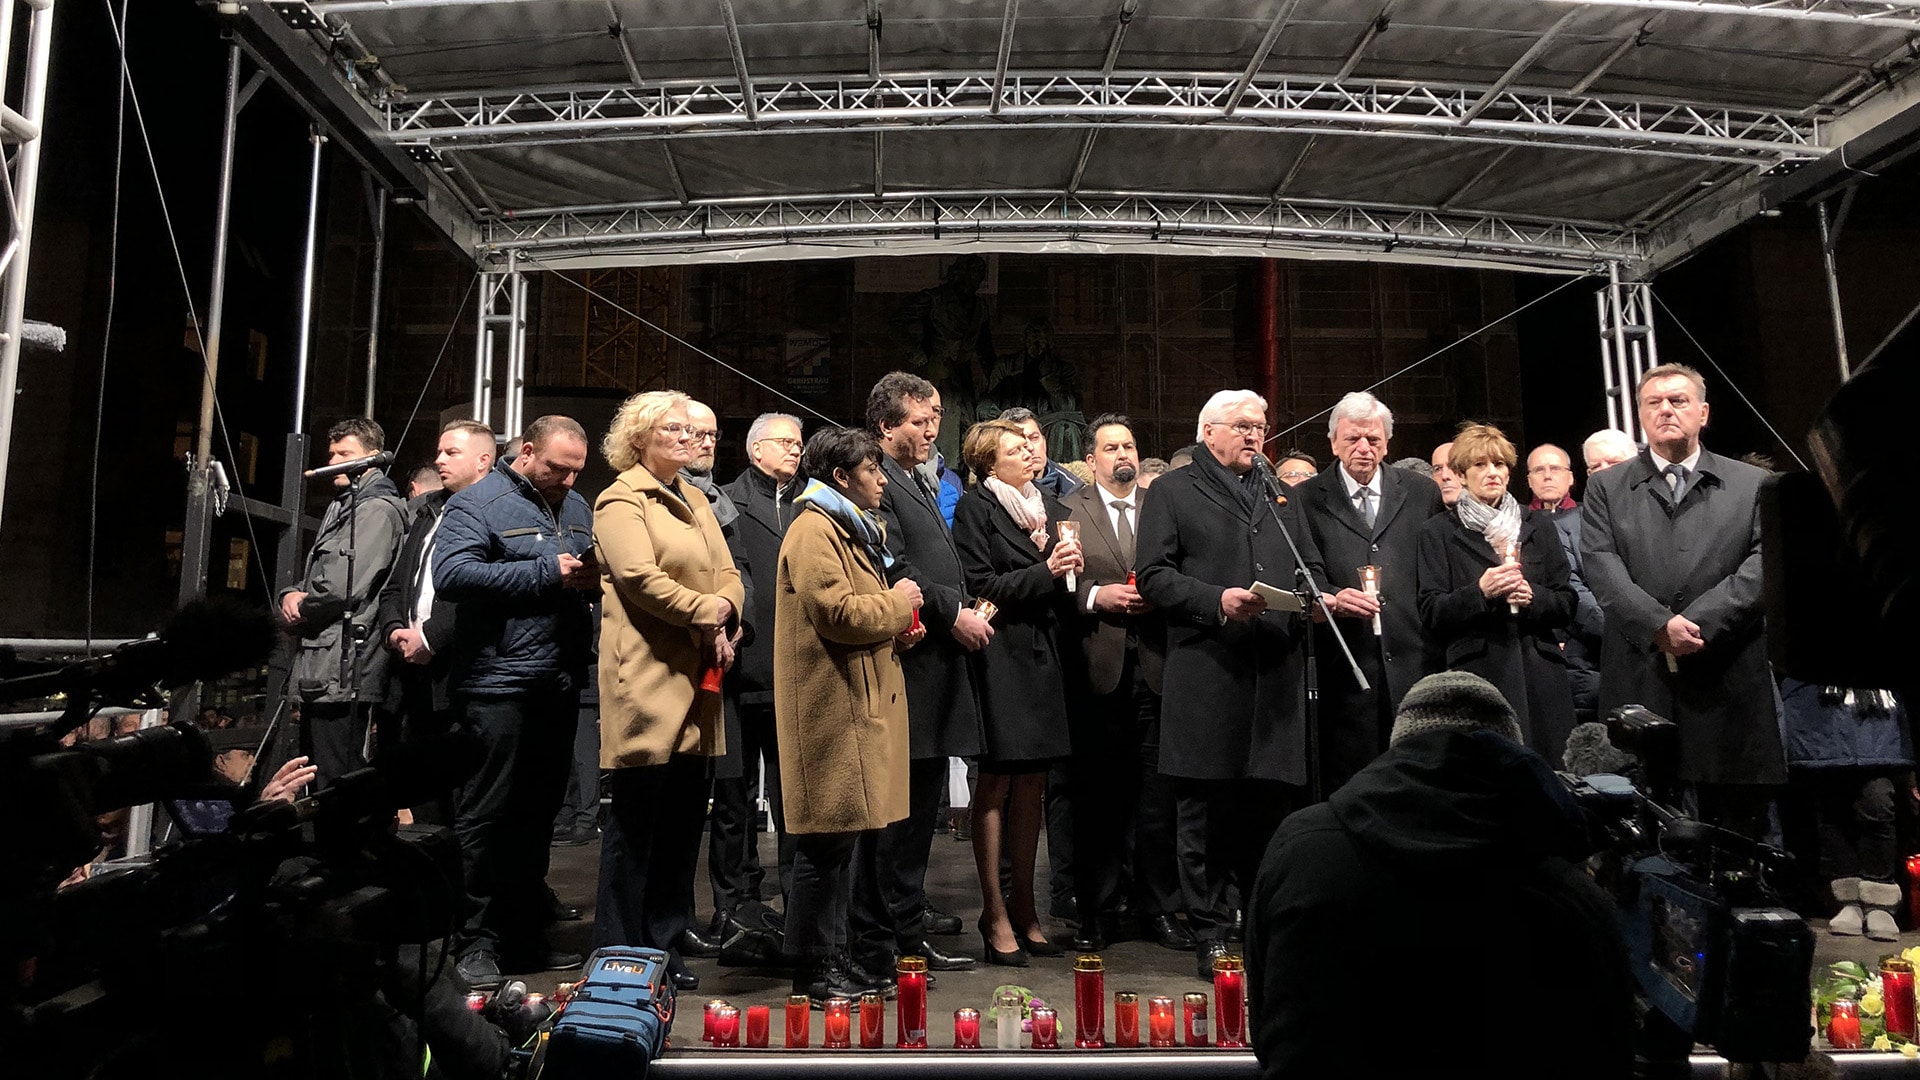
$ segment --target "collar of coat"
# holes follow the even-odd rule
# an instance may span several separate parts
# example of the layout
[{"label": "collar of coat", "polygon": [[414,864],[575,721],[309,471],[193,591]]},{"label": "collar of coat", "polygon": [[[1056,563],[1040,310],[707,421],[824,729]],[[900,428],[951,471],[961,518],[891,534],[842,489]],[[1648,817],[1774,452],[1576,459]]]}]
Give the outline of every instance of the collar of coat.
[{"label": "collar of coat", "polygon": [[[1669,496],[1663,472],[1654,464],[1650,451],[1643,449],[1633,460],[1618,467],[1630,470],[1628,488],[1637,489],[1657,479],[1662,482],[1654,488],[1663,499]],[[1687,477],[1687,486],[1683,502],[1695,491],[1708,484],[1719,486],[1722,481],[1722,459],[1702,446],[1694,471]]]},{"label": "collar of coat", "polygon": [[677,516],[691,523],[696,516],[695,503],[706,507],[708,501],[699,488],[688,482],[672,487],[665,485],[644,465],[637,464],[619,475],[620,480],[636,491],[660,501]]}]

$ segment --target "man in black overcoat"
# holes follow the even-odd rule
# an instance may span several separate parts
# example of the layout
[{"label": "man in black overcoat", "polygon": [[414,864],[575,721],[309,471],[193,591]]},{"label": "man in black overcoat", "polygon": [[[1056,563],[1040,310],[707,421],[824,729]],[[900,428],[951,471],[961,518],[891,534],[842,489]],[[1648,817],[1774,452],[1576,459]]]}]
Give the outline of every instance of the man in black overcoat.
[{"label": "man in black overcoat", "polygon": [[[1398,703],[1415,681],[1443,666],[1420,625],[1417,578],[1420,529],[1428,519],[1445,511],[1438,485],[1421,475],[1388,466],[1393,420],[1391,411],[1368,392],[1356,392],[1343,397],[1330,414],[1329,437],[1337,463],[1296,487],[1294,492],[1324,563],[1330,609],[1371,689],[1361,690],[1330,626],[1316,626],[1316,659],[1319,671],[1322,793],[1330,794],[1383,751]],[[1379,568],[1378,603],[1364,591],[1360,567]],[[1381,634],[1373,633],[1374,615],[1379,614]]]},{"label": "man in black overcoat", "polygon": [[940,798],[948,777],[948,758],[978,756],[984,749],[982,722],[966,654],[984,646],[993,634],[990,624],[971,609],[957,552],[934,490],[916,467],[929,459],[940,428],[939,391],[925,379],[903,371],[884,375],[870,392],[866,420],[883,447],[882,467],[888,481],[878,513],[886,528],[888,548],[895,560],[889,579],[912,578],[925,598],[920,617],[928,636],[901,657],[908,692],[910,755],[910,815],[855,847],[855,889],[850,908],[850,945],[859,974],[888,975],[897,955],[922,955],[935,970],[970,967],[972,960],[935,947],[926,935],[960,931],[958,916],[928,910],[924,885]]},{"label": "man in black overcoat", "polygon": [[1679,779],[1692,785],[1700,813],[1708,820],[1756,837],[1766,834],[1771,787],[1787,780],[1777,694],[1767,663],[1762,601],[1761,530],[1758,507],[1763,470],[1704,450],[1699,438],[1709,413],[1703,376],[1685,365],[1669,364],[1650,369],[1638,385],[1639,417],[1648,445],[1638,456],[1589,479],[1582,531],[1585,576],[1605,615],[1599,707],[1602,716],[1622,704],[1641,704],[1678,724],[1681,744]]},{"label": "man in black overcoat", "polygon": [[[1258,581],[1288,592],[1298,587],[1296,570],[1320,573],[1317,549],[1295,505],[1275,506],[1256,463],[1267,430],[1265,401],[1251,391],[1220,391],[1203,407],[1192,466],[1160,477],[1142,511],[1137,578],[1140,594],[1165,615],[1168,637],[1163,689],[1160,771],[1176,780],[1179,819],[1178,858],[1191,931],[1197,942],[1197,973],[1210,978],[1212,959],[1227,952],[1235,918],[1269,838],[1307,781],[1304,714],[1304,668],[1300,618],[1272,610],[1249,586]],[[1280,529],[1284,519],[1308,565],[1298,568]]]}]

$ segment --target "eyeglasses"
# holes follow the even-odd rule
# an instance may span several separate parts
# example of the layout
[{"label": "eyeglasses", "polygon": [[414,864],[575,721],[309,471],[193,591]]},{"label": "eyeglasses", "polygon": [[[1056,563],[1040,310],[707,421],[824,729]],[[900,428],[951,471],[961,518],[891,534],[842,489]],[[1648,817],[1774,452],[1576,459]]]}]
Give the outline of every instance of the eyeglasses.
[{"label": "eyeglasses", "polygon": [[1230,423],[1218,422],[1207,422],[1211,426],[1225,426],[1237,436],[1244,437],[1255,435],[1264,436],[1269,429],[1268,425],[1264,423],[1243,422]]},{"label": "eyeglasses", "polygon": [[1304,470],[1288,470],[1278,474],[1279,478],[1285,481],[1297,481],[1309,479],[1315,475],[1313,472]]},{"label": "eyeglasses", "polygon": [[1561,465],[1541,465],[1528,468],[1528,475],[1550,475],[1558,473],[1571,473],[1570,467]]},{"label": "eyeglasses", "polygon": [[756,441],[756,445],[765,442],[773,443],[785,450],[791,451],[800,449],[804,446],[801,439],[787,437],[765,437]]},{"label": "eyeglasses", "polygon": [[683,434],[694,443],[717,442],[719,432],[714,429],[701,429],[675,422],[660,425],[657,430],[672,439],[679,439]]}]

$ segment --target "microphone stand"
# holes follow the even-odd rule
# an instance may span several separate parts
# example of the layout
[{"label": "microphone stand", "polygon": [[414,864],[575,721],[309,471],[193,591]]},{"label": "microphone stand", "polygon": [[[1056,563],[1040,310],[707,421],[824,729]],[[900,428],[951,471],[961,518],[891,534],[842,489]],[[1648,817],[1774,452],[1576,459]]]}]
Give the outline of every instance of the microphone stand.
[{"label": "microphone stand", "polygon": [[[1372,689],[1339,629],[1325,596],[1307,567],[1296,543],[1278,510],[1285,498],[1281,483],[1262,453],[1255,452],[1255,466],[1259,470],[1271,496],[1267,509],[1292,554],[1296,578],[1305,584],[1304,591],[1323,615],[1360,689],[1364,691]],[[1310,798],[1316,804],[1324,799],[1320,766],[1321,749],[1320,702],[1314,641],[1315,635],[1310,616],[1303,639],[1306,670],[1306,709]]]}]

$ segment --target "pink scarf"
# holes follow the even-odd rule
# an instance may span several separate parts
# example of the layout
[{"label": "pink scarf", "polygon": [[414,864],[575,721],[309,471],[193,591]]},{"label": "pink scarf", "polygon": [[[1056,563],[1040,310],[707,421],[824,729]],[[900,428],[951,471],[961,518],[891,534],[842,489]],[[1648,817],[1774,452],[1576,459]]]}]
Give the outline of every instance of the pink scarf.
[{"label": "pink scarf", "polygon": [[1044,550],[1048,541],[1046,514],[1043,495],[1030,480],[1019,491],[994,477],[988,477],[982,483],[1022,529],[1026,529],[1037,550]]}]

